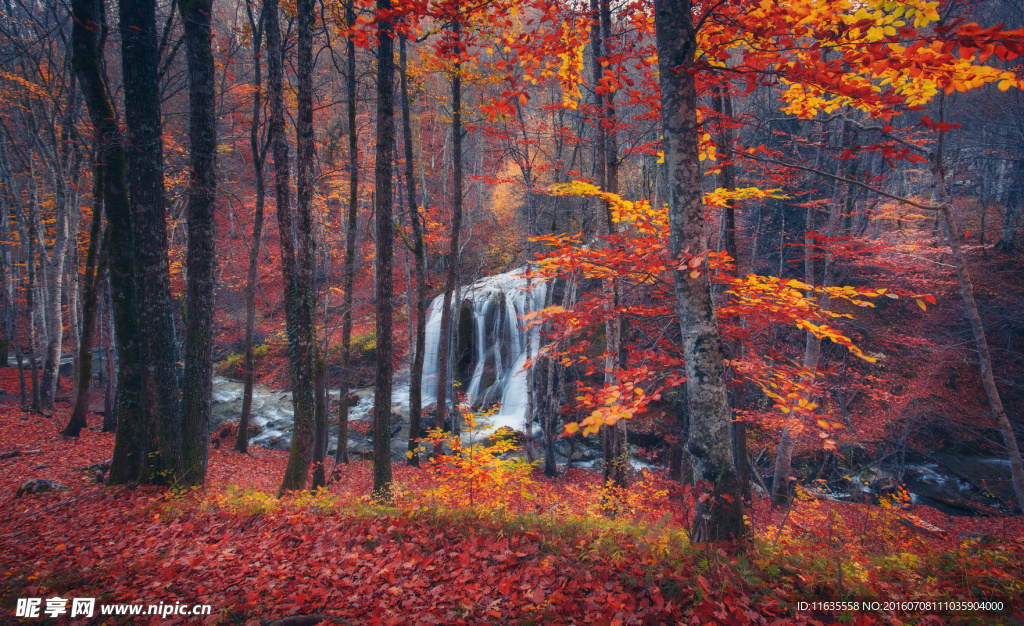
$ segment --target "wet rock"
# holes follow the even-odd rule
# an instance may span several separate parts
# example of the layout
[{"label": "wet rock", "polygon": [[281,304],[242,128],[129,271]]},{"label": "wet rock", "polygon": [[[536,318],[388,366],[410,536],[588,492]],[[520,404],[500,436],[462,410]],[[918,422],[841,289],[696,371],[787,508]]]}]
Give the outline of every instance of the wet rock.
[{"label": "wet rock", "polygon": [[[221,443],[226,440],[229,444],[237,438],[239,423],[238,421],[229,421],[222,424],[211,436],[211,442],[215,448],[219,448]],[[262,433],[263,429],[257,424],[250,422],[248,426],[248,438],[251,439]]]},{"label": "wet rock", "polygon": [[15,497],[19,498],[27,494],[34,494],[61,491],[68,491],[67,487],[55,481],[43,479],[31,479],[23,484],[16,492]]},{"label": "wet rock", "polygon": [[837,452],[845,461],[844,465],[852,469],[858,469],[871,462],[872,456],[868,449],[862,445],[857,443],[839,445]]},{"label": "wet rock", "polygon": [[854,487],[863,494],[869,494],[876,497],[890,493],[896,490],[898,483],[894,474],[886,470],[872,467],[864,470],[858,475],[854,481]]}]

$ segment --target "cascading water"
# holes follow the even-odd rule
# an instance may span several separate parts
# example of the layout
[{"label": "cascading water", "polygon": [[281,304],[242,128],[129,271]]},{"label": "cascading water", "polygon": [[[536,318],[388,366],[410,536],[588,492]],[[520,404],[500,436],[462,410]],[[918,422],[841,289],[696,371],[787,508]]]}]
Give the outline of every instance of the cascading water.
[{"label": "cascading water", "polygon": [[[527,333],[523,319],[527,313],[543,308],[547,285],[535,280],[527,281],[524,267],[510,272],[485,278],[459,290],[460,297],[452,301],[454,326],[458,331],[453,338],[452,360],[449,364],[450,380],[460,380],[467,404],[477,408],[487,408],[498,402],[502,406],[488,428],[509,427],[520,431],[524,426],[528,404],[527,373],[524,369],[528,356],[535,356],[539,348],[539,330],[535,328]],[[424,403],[436,401],[436,391],[441,318],[444,298],[442,293],[432,301],[427,318],[423,384]],[[463,310],[469,313],[468,325],[463,323]]]}]

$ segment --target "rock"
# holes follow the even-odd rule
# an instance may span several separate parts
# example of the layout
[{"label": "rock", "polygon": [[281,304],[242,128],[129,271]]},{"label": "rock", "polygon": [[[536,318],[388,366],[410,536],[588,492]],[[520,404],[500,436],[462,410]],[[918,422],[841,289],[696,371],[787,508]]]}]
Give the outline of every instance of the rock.
[{"label": "rock", "polygon": [[872,493],[876,495],[882,495],[894,491],[898,486],[895,475],[885,470],[878,468],[868,468],[861,472],[858,478],[859,486],[860,490]]},{"label": "rock", "polygon": [[[226,440],[234,440],[237,436],[239,425],[239,421],[229,421],[220,425],[216,432],[210,438],[215,441]],[[262,427],[257,424],[250,422],[248,430],[249,440],[262,432]]]},{"label": "rock", "polygon": [[57,482],[44,479],[31,479],[23,484],[16,492],[15,497],[19,498],[26,494],[31,494],[44,493],[58,491],[68,491],[67,487]]},{"label": "rock", "polygon": [[361,397],[354,392],[350,392],[346,398],[348,406],[351,407],[358,405],[361,401]]},{"label": "rock", "polygon": [[852,470],[862,467],[871,461],[871,454],[864,445],[854,443],[840,445],[837,452],[847,462],[848,466]]}]

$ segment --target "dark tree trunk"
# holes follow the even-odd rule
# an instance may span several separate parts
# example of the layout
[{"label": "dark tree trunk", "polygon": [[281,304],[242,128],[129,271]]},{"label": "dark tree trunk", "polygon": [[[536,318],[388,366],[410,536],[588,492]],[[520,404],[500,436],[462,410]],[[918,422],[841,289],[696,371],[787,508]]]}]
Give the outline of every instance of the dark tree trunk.
[{"label": "dark tree trunk", "polygon": [[325,465],[327,441],[327,396],[326,369],[324,359],[318,356],[314,367],[315,389],[315,406],[314,410],[315,434],[312,461],[313,469],[310,489],[315,492],[326,485]]},{"label": "dark tree trunk", "polygon": [[[684,353],[690,424],[688,447],[696,480],[704,484],[710,497],[697,504],[692,536],[694,541],[709,541],[739,538],[745,534],[741,492],[735,469],[729,431],[731,419],[727,400],[722,343],[718,331],[707,272],[694,276],[675,269],[674,280]],[[687,248],[695,256],[703,256],[707,249],[701,186],[702,180],[698,155],[699,124],[697,120],[697,96],[693,69],[696,49],[696,36],[690,0],[655,0],[655,19],[660,78],[664,148],[669,184],[670,252],[680,257]]]},{"label": "dark tree trunk", "polygon": [[82,429],[87,427],[87,417],[89,406],[89,391],[92,374],[92,352],[95,333],[100,279],[106,271],[106,246],[103,245],[102,260],[97,261],[100,251],[103,199],[103,177],[102,162],[98,161],[94,167],[93,194],[93,211],[86,257],[82,309],[82,330],[79,345],[79,361],[76,400],[71,417],[61,434],[65,436],[77,437]]},{"label": "dark tree trunk", "polygon": [[[747,445],[746,422],[741,419],[734,419],[731,423],[731,435],[733,447],[733,457],[744,500],[748,504],[751,500],[750,469],[747,457]],[[723,251],[735,261],[735,276],[745,275],[741,265],[736,228],[734,203],[729,201],[724,209],[724,214],[720,220],[719,241],[719,251]],[[725,123],[733,118],[732,100],[727,88],[718,87],[713,100],[714,110],[721,116],[716,141],[727,155],[733,141],[732,133]],[[735,166],[732,160],[727,157],[721,168],[721,185],[723,189],[736,190]],[[730,406],[734,418],[738,417],[735,410],[744,408],[743,388],[737,385],[730,392]],[[730,348],[730,360],[742,358],[743,344],[739,341],[735,341]],[[731,366],[726,372],[727,380],[734,378]]]},{"label": "dark tree trunk", "polygon": [[111,295],[110,276],[109,271],[99,277],[103,307],[101,314],[101,321],[103,332],[106,386],[104,396],[104,415],[102,432],[117,432],[117,403],[116,405],[118,374],[116,359],[117,349],[115,343],[115,332],[113,326],[114,315]]},{"label": "dark tree trunk", "polygon": [[[336,455],[336,462],[348,463],[348,419],[349,405],[347,400],[350,387],[351,334],[353,321],[355,257],[358,228],[358,139],[356,123],[356,86],[355,45],[354,38],[351,34],[346,41],[347,63],[346,89],[348,120],[349,157],[349,199],[344,272],[344,294],[342,328],[341,363],[341,374],[339,396],[339,431]],[[346,21],[350,25],[355,23],[356,17],[352,0],[346,2]]]},{"label": "dark tree trunk", "polygon": [[216,254],[216,229],[215,216],[216,180],[215,157],[216,153],[215,70],[211,46],[212,36],[212,0],[177,0],[184,26],[189,84],[189,128],[191,176],[187,204],[187,226],[188,230],[186,311],[187,315],[184,362],[185,370],[182,392],[182,444],[184,460],[184,479],[187,484],[202,484],[206,476],[209,448],[212,392],[214,322],[214,293]]},{"label": "dark tree trunk", "polygon": [[[312,0],[299,0],[296,6],[297,18],[297,53],[296,66],[298,79],[296,129],[297,150],[296,179],[297,196],[295,233],[298,250],[293,248],[291,215],[288,209],[286,190],[283,203],[279,201],[278,210],[282,260],[286,288],[290,296],[286,300],[295,431],[280,493],[304,488],[314,447],[315,411],[313,365],[315,345],[314,318],[314,298],[312,286],[313,252],[312,226],[313,158],[312,95],[312,24],[314,16]],[[278,101],[273,104],[272,115],[281,115],[281,125],[274,127],[275,168],[278,168],[278,142],[283,143],[283,111],[277,111]],[[270,35],[271,23],[267,20],[268,48],[274,65],[281,57],[271,51]],[[271,71],[271,83],[283,76],[278,65],[278,72]],[[275,100],[280,94],[278,84],[273,86]],[[277,185],[287,184],[287,173]],[[277,51],[281,48],[278,38]]]},{"label": "dark tree trunk", "polygon": [[[130,202],[138,309],[132,313],[138,316],[143,370],[142,427],[146,465],[141,481],[176,481],[183,477],[181,407],[178,392],[178,350],[170,289],[163,172],[160,94],[157,71],[159,58],[155,20],[155,0],[122,0],[119,6],[122,38],[122,66],[125,94],[125,117],[128,145],[128,186],[131,191]],[[128,416],[119,413],[122,425]],[[122,360],[129,359],[122,350]]]},{"label": "dark tree trunk", "polygon": [[416,201],[410,105],[407,82],[406,38],[400,36],[401,96],[405,161],[405,175],[408,198],[409,219],[412,227],[417,287],[415,304],[416,316],[416,333],[414,355],[411,367],[410,396],[409,465],[419,466],[419,443],[422,406],[422,377],[424,362],[426,310],[426,250],[422,222]]},{"label": "dark tree trunk", "polygon": [[[462,216],[463,195],[461,87],[460,62],[455,61],[452,76],[452,123],[453,145],[453,201],[450,243],[447,259],[447,270],[440,328],[440,338],[438,356],[438,371],[436,393],[436,423],[438,427],[446,421],[448,414],[447,394],[448,380],[448,363],[450,355],[451,343],[450,339],[453,313],[452,296],[455,289],[459,258],[459,244]],[[461,23],[457,16],[452,25],[457,47],[460,43]],[[457,414],[452,421],[456,433],[461,431]],[[454,397],[451,402],[457,408]]]},{"label": "dark tree trunk", "polygon": [[[33,191],[33,197],[29,204],[29,212],[27,218],[27,276],[26,299],[27,329],[29,337],[29,359],[32,388],[31,410],[38,413],[42,411],[39,363],[39,345],[37,331],[38,309],[42,308],[37,302],[36,294],[37,276],[37,266],[36,259],[39,255],[37,251],[38,233],[38,201],[37,192]],[[35,172],[33,167],[30,171],[34,179]]]},{"label": "dark tree trunk", "polygon": [[[374,498],[390,502],[392,477],[390,442],[391,436],[390,424],[393,368],[393,329],[392,325],[393,289],[392,267],[393,263],[392,180],[391,171],[395,130],[394,125],[394,90],[393,29],[387,21],[382,21],[379,26],[377,57],[377,114],[375,171],[376,299],[376,340],[377,344],[373,428]],[[391,11],[391,0],[376,0],[378,12]]]},{"label": "dark tree trunk", "polygon": [[99,143],[99,153],[103,171],[103,203],[108,225],[109,266],[111,289],[111,300],[120,355],[116,405],[106,415],[104,427],[113,413],[118,413],[121,422],[116,435],[112,463],[107,480],[115,484],[135,481],[142,478],[147,449],[142,407],[142,371],[139,323],[137,316],[138,299],[134,279],[135,270],[132,249],[131,213],[125,177],[126,154],[119,140],[119,126],[110,102],[100,70],[101,54],[100,42],[104,28],[104,3],[91,0],[76,0],[72,3],[73,21],[73,64],[80,83],[93,128],[93,132]]},{"label": "dark tree trunk", "polygon": [[239,426],[234,449],[243,454],[247,452],[249,424],[251,417],[252,399],[255,375],[254,353],[255,299],[256,283],[258,276],[259,252],[264,219],[265,199],[264,167],[265,153],[261,146],[260,133],[262,103],[261,99],[262,79],[261,43],[264,23],[262,12],[257,25],[252,13],[251,2],[247,1],[246,6],[250,23],[254,30],[253,53],[254,76],[253,81],[253,111],[250,129],[250,150],[252,158],[256,198],[255,199],[254,220],[249,252],[249,261],[245,294],[246,312],[246,324],[244,344],[244,385]]}]

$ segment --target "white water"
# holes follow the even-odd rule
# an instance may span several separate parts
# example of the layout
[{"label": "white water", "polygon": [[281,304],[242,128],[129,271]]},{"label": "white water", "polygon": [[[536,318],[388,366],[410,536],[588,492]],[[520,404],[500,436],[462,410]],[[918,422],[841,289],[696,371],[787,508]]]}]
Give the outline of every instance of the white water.
[{"label": "white water", "polygon": [[[524,429],[528,403],[527,386],[527,373],[524,369],[528,356],[535,356],[539,348],[539,329],[525,330],[524,316],[543,307],[547,285],[535,280],[528,282],[523,267],[510,272],[484,278],[458,291],[459,298],[452,298],[453,320],[453,335],[457,336],[459,313],[463,303],[469,304],[472,312],[473,342],[472,373],[465,387],[465,403],[475,408],[486,407],[500,401],[499,413],[489,421],[486,432],[505,426],[518,430]],[[433,300],[427,313],[423,381],[424,404],[436,401],[441,318],[444,298],[443,293]],[[482,389],[488,366],[493,370],[493,382]],[[404,406],[408,406],[407,389],[395,393],[396,398],[401,397]],[[451,376],[457,348],[453,348],[449,371],[449,381]]]},{"label": "white water", "polygon": [[[459,313],[464,302],[471,306],[473,329],[473,356],[470,365],[472,373],[465,387],[465,402],[474,408],[487,407],[500,402],[500,410],[476,435],[484,436],[503,426],[524,431],[528,403],[526,362],[528,342],[531,356],[535,356],[540,345],[539,329],[531,330],[528,338],[523,319],[528,312],[539,310],[543,306],[547,285],[536,281],[528,282],[524,275],[525,267],[510,272],[485,278],[452,294],[453,335],[458,336]],[[252,440],[253,444],[285,446],[291,441],[294,415],[290,392],[271,390],[257,385],[253,392],[252,421],[263,428],[263,432]],[[443,304],[443,294],[433,300],[427,313],[423,389],[423,405],[436,402],[436,392],[441,315]],[[240,419],[243,384],[218,376],[213,379],[213,427],[225,421]],[[374,403],[372,390],[356,390],[362,397],[360,403],[350,410],[349,420],[367,419]],[[407,413],[409,402],[408,369],[405,382],[395,384],[392,395],[393,408]],[[494,380],[484,387],[485,375],[490,368]],[[459,357],[453,347],[451,361]],[[332,435],[330,444],[336,443],[336,437]],[[337,398],[337,390],[328,393]],[[449,362],[449,374],[454,370]]]}]

